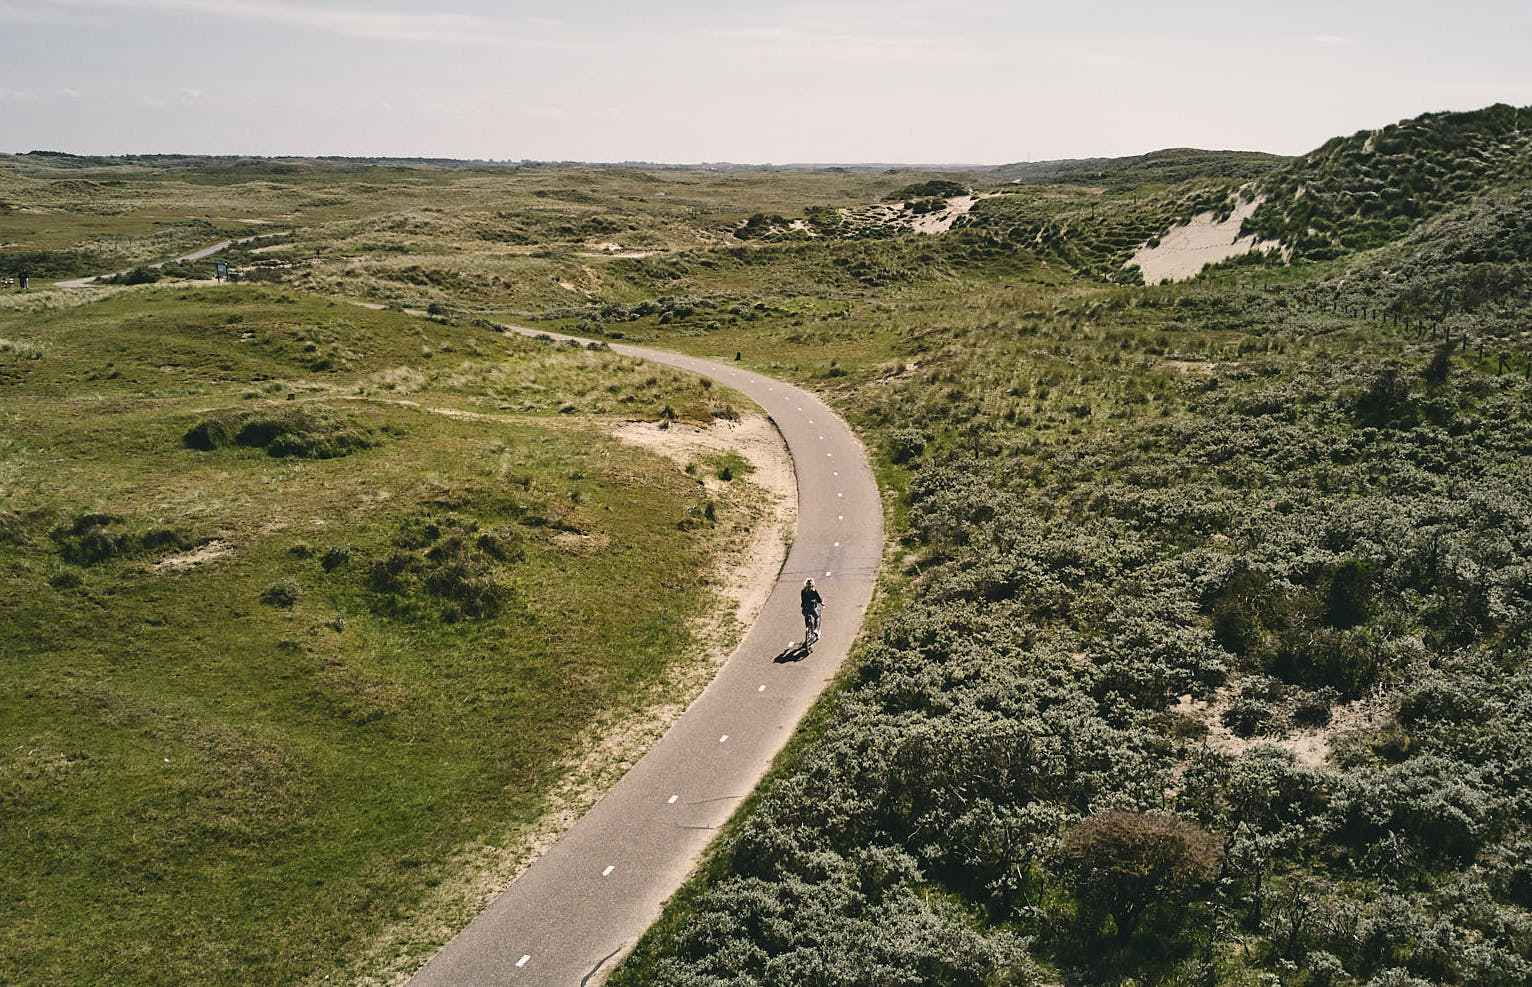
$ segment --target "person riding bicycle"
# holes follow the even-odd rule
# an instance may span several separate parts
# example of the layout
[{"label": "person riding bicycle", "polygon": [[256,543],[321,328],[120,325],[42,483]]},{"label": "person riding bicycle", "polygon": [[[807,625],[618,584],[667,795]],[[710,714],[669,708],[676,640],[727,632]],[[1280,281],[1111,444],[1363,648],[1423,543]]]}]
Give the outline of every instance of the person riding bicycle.
[{"label": "person riding bicycle", "polygon": [[805,579],[801,593],[801,608],[805,622],[805,647],[812,646],[818,638],[823,606],[823,600],[815,587],[813,578]]}]

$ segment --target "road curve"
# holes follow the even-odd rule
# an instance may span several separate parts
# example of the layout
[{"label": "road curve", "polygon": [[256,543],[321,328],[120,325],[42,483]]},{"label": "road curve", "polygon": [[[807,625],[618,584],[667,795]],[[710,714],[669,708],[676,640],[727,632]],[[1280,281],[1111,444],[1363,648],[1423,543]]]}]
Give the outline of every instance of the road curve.
[{"label": "road curve", "polygon": [[[264,238],[269,238],[283,234],[262,234],[233,240],[225,240],[169,260],[152,263],[144,266],[154,269],[161,268],[170,263],[188,262],[203,259],[237,244],[241,244]],[[97,275],[56,282],[54,286],[62,288],[78,288],[85,287],[103,277],[116,276],[127,272],[124,271],[106,275]]]},{"label": "road curve", "polygon": [[[812,393],[728,364],[614,343],[613,351],[701,374],[739,390],[761,405],[782,432],[795,467],[800,505],[796,536],[776,585],[754,625],[708,687],[649,752],[573,828],[411,978],[413,987],[473,987],[504,984],[579,986],[599,981],[634,943],[688,875],[709,840],[755,785],[848,653],[870,602],[883,548],[881,500],[863,448],[849,428]],[[798,661],[776,661],[790,642],[803,638],[798,592],[807,577],[813,577],[826,603],[823,635],[812,654]]]}]

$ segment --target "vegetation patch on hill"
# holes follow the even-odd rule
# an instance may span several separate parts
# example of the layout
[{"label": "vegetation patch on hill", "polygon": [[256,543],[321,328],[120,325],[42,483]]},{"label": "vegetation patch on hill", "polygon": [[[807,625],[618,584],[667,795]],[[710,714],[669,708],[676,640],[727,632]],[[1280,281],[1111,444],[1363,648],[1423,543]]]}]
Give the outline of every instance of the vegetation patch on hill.
[{"label": "vegetation patch on hill", "polygon": [[279,405],[264,409],[218,412],[204,418],[187,430],[181,441],[189,448],[208,451],[233,445],[263,449],[269,456],[320,459],[338,458],[379,444],[376,435],[357,415],[338,412],[334,409],[311,406],[291,407]]}]

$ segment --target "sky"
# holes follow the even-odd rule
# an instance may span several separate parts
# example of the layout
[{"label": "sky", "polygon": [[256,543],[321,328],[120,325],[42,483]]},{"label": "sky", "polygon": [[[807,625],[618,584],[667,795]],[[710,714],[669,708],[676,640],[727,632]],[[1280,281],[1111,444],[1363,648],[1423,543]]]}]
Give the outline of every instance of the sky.
[{"label": "sky", "polygon": [[55,150],[82,154],[171,153],[436,157],[517,160],[785,163],[798,162],[1000,163],[1135,154],[1171,146],[1302,154],[1329,139],[1432,111],[1532,104],[1532,7],[1526,0],[1264,0],[941,0],[673,0],[565,0],[559,3],[504,0],[0,0],[0,152]]}]

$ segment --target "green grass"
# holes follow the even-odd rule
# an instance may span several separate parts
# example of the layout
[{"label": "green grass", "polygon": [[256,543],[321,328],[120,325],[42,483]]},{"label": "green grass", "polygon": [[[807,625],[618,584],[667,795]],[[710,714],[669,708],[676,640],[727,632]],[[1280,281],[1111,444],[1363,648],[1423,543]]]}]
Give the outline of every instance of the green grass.
[{"label": "green grass", "polygon": [[[677,615],[701,611],[713,529],[695,524],[707,497],[695,480],[661,460],[605,437],[605,421],[657,417],[665,406],[693,421],[724,411],[732,395],[636,361],[264,289],[124,292],[92,306],[0,316],[0,335],[24,344],[19,356],[0,363],[0,608],[6,615],[0,641],[0,836],[9,852],[0,883],[0,980],[19,983],[286,983],[351,962],[369,935],[410,914],[431,887],[460,877],[452,862],[464,846],[507,840],[538,815],[562,765],[600,715],[630,709],[696,647]],[[370,441],[326,452],[231,442],[206,451],[183,441],[191,427],[221,413],[240,421],[346,422]],[[454,594],[453,574],[433,581],[431,524],[469,532],[473,570],[496,585],[499,605],[480,617]],[[372,569],[399,551],[416,552],[423,578],[398,594],[379,588]],[[101,531],[90,552],[69,548]],[[200,549],[206,562],[175,565]]]}]

